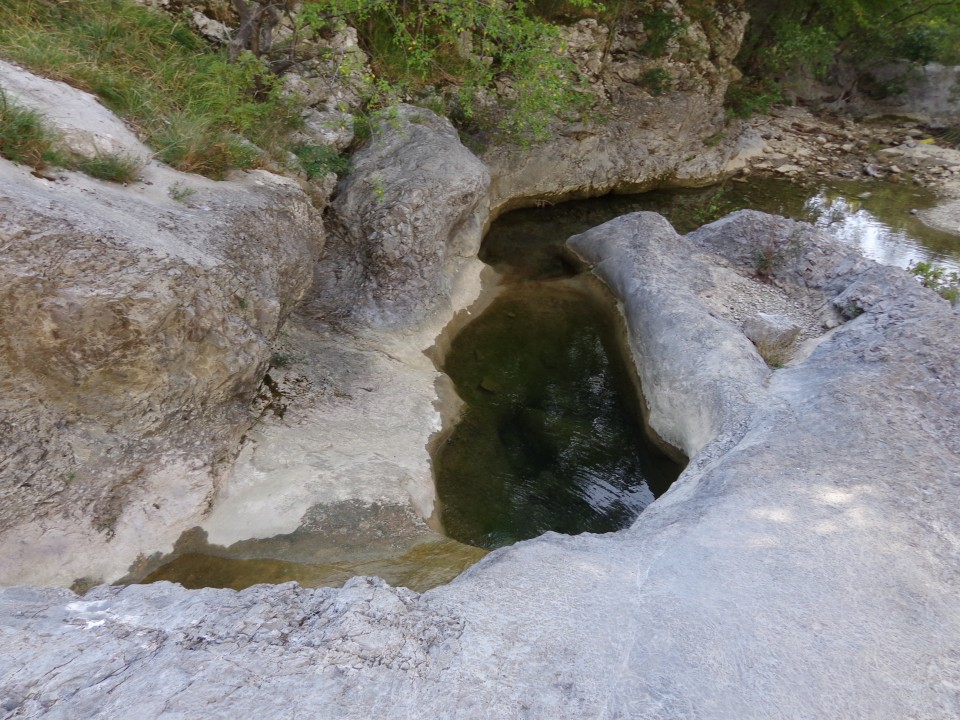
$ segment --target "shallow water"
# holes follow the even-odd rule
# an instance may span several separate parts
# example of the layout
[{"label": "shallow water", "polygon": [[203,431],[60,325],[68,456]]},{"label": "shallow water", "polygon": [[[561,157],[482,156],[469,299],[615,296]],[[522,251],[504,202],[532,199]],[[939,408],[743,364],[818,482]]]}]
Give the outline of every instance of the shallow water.
[{"label": "shallow water", "polygon": [[576,262],[562,246],[566,238],[629,212],[648,210],[664,214],[682,234],[738,209],[751,208],[806,220],[877,261],[904,267],[922,259],[960,270],[960,238],[925,227],[910,211],[932,206],[936,198],[930,191],[885,183],[848,181],[813,186],[766,178],[699,190],[661,191],[632,196],[612,196],[508,213],[494,223],[484,241],[479,257],[497,269],[508,289],[455,339],[443,365],[467,405],[459,424],[435,456],[434,467],[443,525],[448,535],[466,543],[491,548],[553,530],[567,533],[611,531],[627,525],[678,475],[680,467],[667,460],[644,435],[637,405],[635,381],[622,357],[612,303],[575,287]]},{"label": "shallow water", "polygon": [[338,586],[356,575],[376,575],[390,583],[422,591],[448,582],[482,558],[488,551],[460,543],[430,531],[407,506],[370,504],[353,500],[315,506],[307,511],[298,528],[292,532],[268,538],[242,540],[227,547],[209,543],[206,532],[198,527],[182,533],[171,554],[141,559],[122,582],[151,582],[163,580],[179,583],[188,588],[225,587],[239,590],[258,583],[280,583],[294,581],[305,587]]},{"label": "shallow water", "polygon": [[650,502],[669,487],[682,469],[645,437],[636,386],[622,349],[613,301],[591,286],[592,277],[515,282],[454,339],[444,365],[466,406],[460,421],[435,455],[434,468],[442,523],[447,534],[458,541],[493,549],[552,530],[569,534],[613,531],[629,525]]},{"label": "shallow water", "polygon": [[[806,185],[793,181],[764,178],[744,182],[729,181],[722,186],[695,190],[657,191],[631,196],[612,195],[550,207],[515,211],[498,220],[488,235],[481,258],[523,270],[547,261],[559,236],[568,237],[624,214],[642,210],[660,212],[683,234],[736,210],[750,208],[809,222],[880,263],[904,267],[921,260],[941,264],[952,270],[960,270],[960,237],[924,226],[911,211],[933,207],[937,198],[930,190],[876,181],[833,181],[829,183]],[[539,252],[521,258],[526,248],[510,249],[509,233],[522,233],[539,238],[526,246]]]},{"label": "shallow water", "polygon": [[361,561],[342,560],[337,562],[317,563],[287,561],[269,557],[232,557],[196,552],[183,553],[148,575],[140,582],[147,583],[164,580],[179,583],[187,588],[219,587],[240,590],[256,584],[267,583],[277,584],[294,581],[305,587],[338,587],[354,576],[378,576],[395,586],[403,586],[421,592],[448,582],[482,558],[487,552],[444,538],[419,544],[402,553]]}]

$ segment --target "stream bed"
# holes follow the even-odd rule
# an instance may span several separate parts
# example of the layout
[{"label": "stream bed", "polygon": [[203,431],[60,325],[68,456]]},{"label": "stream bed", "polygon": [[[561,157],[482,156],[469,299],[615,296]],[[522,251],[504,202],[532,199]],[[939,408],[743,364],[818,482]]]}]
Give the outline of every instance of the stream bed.
[{"label": "stream bed", "polygon": [[313,529],[274,538],[246,540],[226,548],[209,545],[203,532],[185,533],[172,555],[152,558],[125,581],[171,580],[189,587],[242,587],[295,580],[305,586],[337,586],[356,574],[373,574],[420,591],[448,582],[492,549],[551,530],[567,533],[612,531],[626,526],[680,474],[684,459],[645,434],[640,393],[613,298],[562,246],[566,238],[626,213],[645,209],[662,213],[682,234],[735,210],[747,207],[809,221],[877,261],[903,267],[923,259],[960,271],[960,238],[924,227],[912,213],[936,202],[930,191],[876,182],[847,182],[818,186],[765,178],[698,190],[658,191],[632,196],[611,196],[507,213],[493,224],[483,244],[480,258],[495,268],[503,282],[494,301],[452,339],[443,364],[466,404],[456,425],[433,455],[442,524],[448,536],[392,533],[390,527],[409,527],[402,509],[329,508]]}]

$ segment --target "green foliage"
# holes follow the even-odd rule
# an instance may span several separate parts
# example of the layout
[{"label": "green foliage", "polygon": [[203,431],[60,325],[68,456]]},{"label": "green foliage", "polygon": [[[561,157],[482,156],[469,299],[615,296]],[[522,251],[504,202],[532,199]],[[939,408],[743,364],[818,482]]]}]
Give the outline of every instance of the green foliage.
[{"label": "green foliage", "polygon": [[179,182],[174,182],[168,189],[168,194],[170,198],[178,202],[186,202],[191,197],[196,194],[196,190]]},{"label": "green foliage", "polygon": [[728,115],[744,118],[767,113],[773,105],[783,101],[782,91],[775,83],[758,81],[750,78],[744,78],[728,85],[724,102]]},{"label": "green foliage", "polygon": [[909,266],[909,271],[917,277],[923,286],[934,290],[955,306],[960,299],[960,273],[948,270],[942,266],[923,261],[919,261]]},{"label": "green foliage", "polygon": [[729,199],[725,197],[725,191],[722,187],[712,195],[699,202],[692,212],[691,219],[699,226],[715,221],[728,214],[733,210],[733,204]]},{"label": "green foliage", "polygon": [[773,29],[778,41],[761,49],[759,59],[768,71],[777,76],[799,73],[819,78],[823,77],[833,60],[833,53],[836,47],[836,38],[822,26],[805,26],[787,17],[780,20]]},{"label": "green foliage", "polygon": [[737,63],[754,82],[782,82],[805,77],[823,77],[836,60],[851,60],[861,69],[902,59],[920,63],[938,61],[950,63],[960,60],[960,0],[796,0],[773,2],[769,0],[747,0],[746,7],[752,17]]},{"label": "green foliage", "polygon": [[137,128],[161,159],[180,169],[220,177],[231,167],[247,167],[267,161],[256,147],[280,154],[285,136],[300,123],[297,108],[282,95],[279,81],[257,57],[245,52],[232,63],[227,53],[210,47],[181,21],[125,0],[7,0],[0,4],[0,56],[21,63],[32,70],[97,94],[105,104]]},{"label": "green foliage", "polygon": [[685,27],[684,23],[670,11],[659,7],[646,8],[638,14],[648,38],[642,48],[643,53],[650,57],[656,58],[664,55],[671,41],[678,36]]},{"label": "green foliage", "polygon": [[653,96],[659,96],[665,93],[670,89],[671,83],[671,78],[668,72],[662,68],[657,67],[646,71],[641,78],[641,82]]},{"label": "green foliage", "polygon": [[[410,0],[401,3],[385,0],[316,0],[305,3],[300,18],[313,32],[325,32],[346,22],[357,28],[362,44],[369,54],[377,77],[368,81],[369,104],[374,108],[386,106],[399,97],[430,93],[437,84],[452,85],[458,89],[447,99],[463,122],[497,129],[510,139],[523,143],[546,139],[552,119],[583,107],[587,101],[577,88],[578,79],[573,64],[554,51],[560,49],[558,27],[535,13],[531,3],[525,0],[506,3],[487,0]],[[507,82],[512,88],[495,107],[477,101]],[[571,0],[563,4],[575,10],[587,10],[599,7],[593,0]]]},{"label": "green foliage", "polygon": [[304,144],[294,148],[293,152],[297,157],[304,172],[309,179],[322,177],[331,172],[341,176],[349,172],[350,163],[348,158],[325,146]]}]

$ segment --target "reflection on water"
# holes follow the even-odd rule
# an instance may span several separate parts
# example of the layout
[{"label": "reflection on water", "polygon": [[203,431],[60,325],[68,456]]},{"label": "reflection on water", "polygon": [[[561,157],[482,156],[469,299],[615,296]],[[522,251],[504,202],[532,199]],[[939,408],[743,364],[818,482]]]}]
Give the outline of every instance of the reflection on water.
[{"label": "reflection on water", "polygon": [[[498,220],[485,242],[485,260],[508,272],[550,260],[541,256],[561,238],[581,232],[626,213],[644,210],[662,213],[681,234],[736,210],[750,208],[809,222],[879,262],[903,267],[920,260],[942,264],[953,270],[960,270],[960,237],[926,227],[912,212],[934,206],[937,197],[929,190],[875,181],[833,181],[829,184],[807,185],[787,180],[764,178],[743,182],[729,181],[724,186],[693,190],[656,191],[634,196],[611,196],[567,203],[550,208],[515,211]],[[523,247],[509,248],[511,233],[527,234],[540,238]],[[525,270],[520,270],[520,275],[529,276]]]},{"label": "reflection on water", "polygon": [[462,417],[436,455],[434,465],[443,528],[451,538],[480,547],[494,548],[552,530],[565,533],[609,532],[626,526],[678,477],[681,467],[662,454],[644,434],[636,387],[619,342],[614,304],[589,286],[590,277],[513,284],[455,338],[443,366],[466,404]]},{"label": "reflection on water", "polygon": [[906,268],[919,261],[932,261],[960,271],[960,238],[925,227],[909,210],[929,206],[927,196],[902,189],[894,202],[890,192],[874,192],[864,197],[848,195],[836,188],[822,188],[804,203],[803,215],[819,228],[857,249],[867,257],[882,263]]}]

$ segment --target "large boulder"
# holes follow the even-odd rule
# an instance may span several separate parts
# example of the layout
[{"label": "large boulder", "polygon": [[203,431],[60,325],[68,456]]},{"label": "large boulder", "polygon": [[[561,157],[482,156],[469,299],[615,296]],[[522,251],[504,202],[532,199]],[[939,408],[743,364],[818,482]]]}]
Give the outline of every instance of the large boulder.
[{"label": "large boulder", "polygon": [[[313,264],[322,247],[322,221],[302,190],[292,181],[257,170],[222,183],[185,175],[153,163],[144,167],[139,181],[124,187],[65,172],[54,181],[35,176],[27,169],[0,159],[0,397],[0,582],[70,583],[83,575],[100,580],[117,578],[137,556],[168,544],[202,515],[216,491],[216,481],[236,454],[239,438],[253,420],[248,408],[269,361],[271,344],[281,324],[311,282]],[[106,143],[104,130],[128,152],[145,159],[150,153],[86,94],[57,83],[55,93],[74,109],[69,123],[96,148]],[[18,99],[19,87],[35,87],[38,81],[7,65],[3,70],[9,94]],[[21,83],[8,82],[14,72]]]},{"label": "large boulder", "polygon": [[452,280],[463,261],[477,253],[483,215],[478,212],[490,183],[487,168],[462,143],[450,122],[425,109],[402,105],[391,108],[380,118],[371,141],[354,155],[352,172],[341,182],[330,208],[330,239],[322,262],[318,266],[316,307],[328,313],[344,314],[364,326],[397,327],[416,325],[441,309],[448,318]]}]

